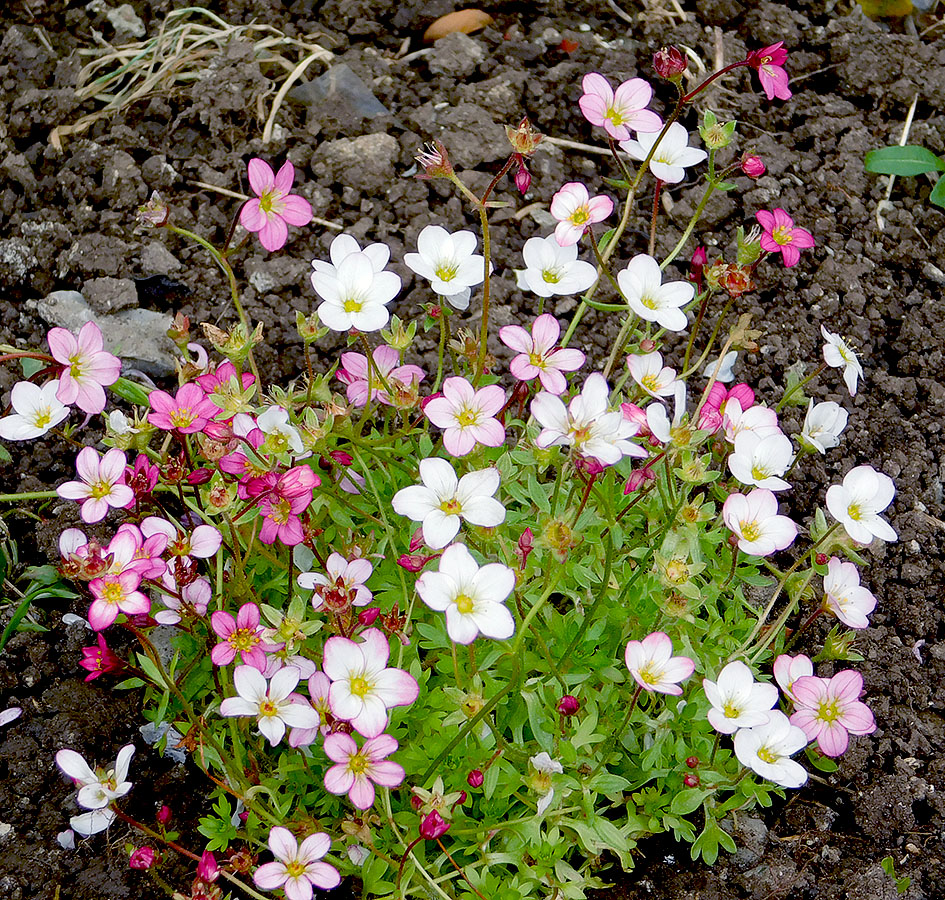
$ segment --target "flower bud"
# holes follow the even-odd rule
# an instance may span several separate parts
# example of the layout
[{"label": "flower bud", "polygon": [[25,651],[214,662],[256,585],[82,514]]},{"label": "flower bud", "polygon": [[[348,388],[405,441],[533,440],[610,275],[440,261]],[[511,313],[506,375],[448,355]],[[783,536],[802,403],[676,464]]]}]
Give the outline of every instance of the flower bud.
[{"label": "flower bud", "polygon": [[197,877],[205,882],[212,883],[217,880],[220,874],[220,870],[214,855],[211,851],[207,850],[202,855],[197,867]]},{"label": "flower bud", "polygon": [[685,760],[687,767],[692,769],[697,768],[700,762],[698,757],[694,756],[690,756]]},{"label": "flower bud", "polygon": [[358,622],[361,627],[371,627],[380,614],[380,609],[376,607],[361,610],[358,615]]},{"label": "flower bud", "polygon": [[656,343],[652,340],[648,338],[645,338],[640,341],[640,351],[643,353],[647,353],[651,352],[656,349]]},{"label": "flower bud", "polygon": [[531,183],[531,176],[523,161],[520,161],[518,169],[514,177],[515,186],[523,196],[527,193]]},{"label": "flower bud", "polygon": [[696,284],[697,292],[701,293],[703,284],[703,271],[707,263],[707,252],[705,246],[698,246],[691,257],[690,265],[689,280]]},{"label": "flower bud", "polygon": [[742,171],[751,178],[757,178],[764,174],[766,170],[766,166],[760,157],[753,155],[745,154],[742,158],[740,163]]},{"label": "flower bud", "polygon": [[432,810],[421,822],[419,829],[421,837],[427,840],[436,840],[448,831],[451,826],[440,814],[437,810]]},{"label": "flower bud", "polygon": [[415,810],[419,810],[423,805],[423,800],[418,796],[415,795],[410,798],[411,805]]},{"label": "flower bud", "polygon": [[623,493],[626,495],[633,493],[643,488],[645,484],[649,481],[655,480],[655,474],[648,466],[632,471],[626,482]]},{"label": "flower bud", "polygon": [[203,467],[195,470],[188,474],[185,479],[188,484],[196,486],[205,484],[209,482],[213,475],[213,470]]},{"label": "flower bud", "polygon": [[556,706],[557,711],[563,716],[573,716],[580,710],[580,701],[572,695],[564,695],[559,700]]},{"label": "flower bud", "polygon": [[458,793],[457,798],[453,805],[454,807],[464,805],[468,797],[467,792],[461,789]]},{"label": "flower bud", "polygon": [[164,803],[158,811],[156,815],[156,821],[161,825],[166,825],[170,820],[172,813],[170,807]]},{"label": "flower bud", "polygon": [[484,775],[482,771],[478,769],[473,769],[467,776],[467,783],[470,787],[475,788],[481,787],[484,781]]},{"label": "flower bud", "polygon": [[685,55],[675,46],[668,46],[657,51],[653,58],[653,65],[658,76],[671,81],[678,81],[686,70],[688,66],[688,61]]},{"label": "flower bud", "polygon": [[826,565],[828,561],[827,555],[823,553],[817,553],[815,557],[815,561],[817,565],[822,566]]},{"label": "flower bud", "polygon": [[136,849],[130,854],[129,861],[129,867],[133,869],[146,870],[150,869],[154,864],[156,857],[155,851],[150,846],[143,846]]},{"label": "flower bud", "polygon": [[528,557],[534,548],[534,535],[530,528],[526,527],[519,539],[517,543],[516,553],[519,558],[522,571],[525,569]]},{"label": "flower bud", "polygon": [[698,776],[694,774],[687,774],[683,780],[684,785],[688,788],[694,788],[699,786],[700,780]]}]

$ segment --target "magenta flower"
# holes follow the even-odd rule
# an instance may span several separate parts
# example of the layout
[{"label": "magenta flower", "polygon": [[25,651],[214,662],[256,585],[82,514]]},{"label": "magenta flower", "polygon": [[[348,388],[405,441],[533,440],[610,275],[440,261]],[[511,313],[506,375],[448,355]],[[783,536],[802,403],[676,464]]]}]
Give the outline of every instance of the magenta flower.
[{"label": "magenta flower", "polygon": [[276,859],[259,867],[252,876],[256,886],[264,890],[284,889],[287,900],[312,900],[314,888],[329,890],[338,886],[341,877],[335,867],[321,860],[330,849],[331,838],[326,833],[315,833],[305,838],[300,846],[292,833],[284,827],[276,826],[271,829],[268,841],[269,847]]},{"label": "magenta flower", "polygon": [[83,647],[82,652],[83,658],[79,663],[80,667],[86,669],[89,673],[84,680],[88,682],[96,679],[107,672],[120,671],[124,666],[124,662],[107,645],[104,637],[100,632],[97,636],[97,646]]},{"label": "magenta flower", "polygon": [[747,63],[758,72],[759,79],[768,99],[771,100],[777,97],[786,101],[793,96],[788,86],[789,77],[783,66],[787,59],[788,52],[783,48],[783,40],[775,44],[750,52],[747,58]]},{"label": "magenta flower", "polygon": [[616,141],[628,140],[631,136],[631,130],[646,132],[657,132],[662,128],[663,122],[656,113],[645,108],[652,98],[652,87],[643,79],[633,78],[620,84],[615,92],[606,78],[598,73],[589,73],[583,77],[582,85],[584,93],[579,100],[580,109],[587,120],[593,125],[604,128],[608,135]]},{"label": "magenta flower", "polygon": [[[386,345],[380,345],[374,350],[372,355],[376,367],[387,381],[396,394],[402,389],[407,392],[413,391],[418,383],[425,378],[425,372],[416,365],[399,365],[399,356],[396,350]],[[368,358],[361,353],[347,352],[341,355],[341,367],[336,373],[336,377],[347,386],[346,395],[349,402],[358,407],[363,407],[367,401],[368,383]],[[376,371],[371,371],[371,399],[376,399],[387,405],[392,405],[392,400],[386,391]]]},{"label": "magenta flower", "polygon": [[505,441],[505,427],[495,416],[505,405],[505,391],[498,385],[490,385],[477,390],[463,377],[454,376],[445,379],[441,396],[436,396],[425,403],[424,412],[433,424],[444,429],[443,441],[445,449],[454,456],[464,456],[473,450],[477,443],[492,447],[499,446]]},{"label": "magenta flower", "polygon": [[782,208],[776,208],[773,212],[764,210],[757,211],[756,217],[763,230],[759,242],[764,251],[774,253],[781,252],[786,267],[792,267],[799,261],[801,249],[811,248],[816,244],[812,235],[804,229],[794,226],[793,220]]},{"label": "magenta flower", "polygon": [[153,411],[148,414],[148,420],[151,425],[166,431],[176,430],[181,434],[189,434],[202,431],[210,420],[220,413],[220,409],[208,399],[203,389],[197,383],[189,382],[179,388],[174,398],[164,391],[154,390],[149,394],[148,399]]},{"label": "magenta flower", "polygon": [[663,632],[653,632],[641,641],[632,640],[628,642],[625,652],[625,661],[629,671],[641,688],[647,691],[678,695],[683,693],[679,683],[692,675],[695,667],[694,661],[687,657],[674,657],[672,642],[668,635]]},{"label": "magenta flower", "polygon": [[560,333],[560,327],[553,315],[543,314],[533,322],[531,334],[519,325],[504,326],[499,332],[500,341],[519,353],[510,363],[511,373],[521,381],[529,381],[537,377],[545,391],[559,396],[567,389],[567,383],[563,372],[573,371],[581,367],[585,360],[585,353],[575,349],[555,349]]},{"label": "magenta flower", "polygon": [[331,793],[340,795],[347,793],[350,800],[357,809],[366,810],[373,805],[375,794],[374,783],[387,787],[395,787],[401,784],[406,774],[402,766],[385,758],[398,749],[398,741],[389,735],[383,734],[366,741],[360,751],[353,737],[340,731],[327,736],[324,743],[324,752],[336,765],[329,768],[324,777],[325,788]]},{"label": "magenta flower", "polygon": [[551,215],[559,221],[553,233],[560,247],[576,244],[590,225],[603,221],[613,212],[613,201],[605,195],[598,195],[591,198],[586,187],[579,182],[569,182],[562,186],[553,197],[550,207]]},{"label": "magenta flower", "polygon": [[117,575],[109,575],[94,579],[88,585],[94,599],[89,609],[88,620],[93,630],[100,631],[113,623],[120,612],[130,615],[148,614],[150,607],[150,599],[138,590],[141,580],[140,576],[130,570]]},{"label": "magenta flower", "polygon": [[264,519],[259,535],[260,541],[267,544],[274,543],[276,539],[287,546],[294,546],[302,542],[304,536],[300,516],[312,502],[312,490],[322,483],[309,466],[297,466],[280,475],[274,486],[266,493],[257,498],[257,507]]},{"label": "magenta flower", "polygon": [[302,197],[290,193],[294,180],[294,166],[288,159],[275,175],[267,162],[254,157],[248,164],[248,176],[251,189],[258,196],[246,202],[240,213],[240,222],[247,231],[258,233],[260,242],[267,251],[275,251],[284,247],[288,237],[288,225],[305,226],[312,220],[312,210],[309,202]]},{"label": "magenta flower", "polygon": [[239,652],[242,663],[250,665],[262,673],[267,669],[266,652],[273,652],[281,648],[282,644],[270,644],[263,641],[263,629],[260,624],[260,611],[255,603],[249,602],[241,606],[235,619],[231,614],[225,611],[216,611],[211,616],[212,631],[222,640],[211,650],[211,661],[218,666],[230,665]]},{"label": "magenta flower", "polygon": [[65,367],[59,378],[59,386],[56,395],[60,402],[69,405],[74,404],[86,413],[93,414],[102,412],[106,404],[104,387],[115,383],[119,377],[121,366],[119,358],[103,350],[104,342],[99,327],[91,321],[82,325],[77,337],[64,328],[56,327],[51,329],[46,336],[53,358]]},{"label": "magenta flower", "polygon": [[168,541],[165,534],[158,533],[145,537],[139,527],[131,523],[123,523],[109,543],[106,553],[113,559],[108,570],[114,575],[126,570],[134,571],[143,579],[153,579],[161,577],[166,571],[167,565],[161,557],[167,547]]},{"label": "magenta flower", "polygon": [[863,689],[863,680],[861,674],[852,670],[842,670],[828,680],[814,676],[803,676],[797,679],[792,686],[796,709],[790,720],[792,724],[801,728],[809,741],[817,740],[819,748],[826,756],[836,757],[842,755],[847,750],[849,734],[870,734],[877,728],[873,715],[869,708],[858,699]]},{"label": "magenta flower", "polygon": [[87,523],[95,523],[104,518],[110,507],[124,508],[134,504],[134,492],[124,483],[126,471],[126,457],[122,451],[116,448],[109,449],[102,457],[92,447],[85,447],[76,456],[76,470],[81,480],[67,482],[59,486],[57,492],[62,498],[82,501],[81,518]]}]

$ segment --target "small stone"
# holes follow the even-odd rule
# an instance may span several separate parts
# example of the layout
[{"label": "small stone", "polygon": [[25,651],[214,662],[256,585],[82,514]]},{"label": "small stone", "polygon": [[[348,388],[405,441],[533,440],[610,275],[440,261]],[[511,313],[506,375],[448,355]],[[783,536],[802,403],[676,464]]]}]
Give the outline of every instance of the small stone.
[{"label": "small stone", "polygon": [[385,133],[374,133],[352,138],[345,138],[326,142],[319,147],[312,168],[324,170],[332,180],[346,185],[357,184],[363,194],[382,191],[389,187],[395,176],[394,165],[400,154],[399,142],[393,135]]},{"label": "small stone", "polygon": [[116,38],[123,40],[131,38],[143,38],[146,33],[146,26],[130,4],[123,4],[117,8],[109,9],[105,12],[105,16],[116,32]]},{"label": "small stone", "polygon": [[454,32],[438,40],[428,58],[429,70],[435,74],[449,74],[457,78],[469,77],[486,57],[485,50],[478,41],[460,32]]},{"label": "small stone", "polygon": [[133,280],[126,278],[115,278],[107,276],[89,280],[84,283],[82,294],[96,314],[105,314],[137,306],[137,290]]},{"label": "small stone", "polygon": [[182,268],[182,264],[161,241],[156,240],[147,243],[141,252],[140,259],[140,265],[142,270],[149,274],[165,274],[178,271]]}]

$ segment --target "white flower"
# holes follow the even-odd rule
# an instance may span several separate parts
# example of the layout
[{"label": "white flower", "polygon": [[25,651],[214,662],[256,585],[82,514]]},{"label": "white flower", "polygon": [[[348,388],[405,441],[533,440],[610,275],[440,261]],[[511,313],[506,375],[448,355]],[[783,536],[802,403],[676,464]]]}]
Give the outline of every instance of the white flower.
[{"label": "white flower", "polygon": [[366,246],[362,251],[358,242],[354,237],[343,232],[334,238],[329,249],[330,263],[319,260],[313,260],[311,264],[314,271],[320,273],[335,276],[337,268],[345,257],[352,253],[362,252],[370,263],[374,272],[381,273],[390,259],[390,248],[384,243],[374,243]]},{"label": "white flower", "polygon": [[389,312],[386,306],[396,295],[401,287],[401,279],[394,273],[386,271],[375,272],[374,261],[365,250],[346,254],[334,267],[334,272],[330,273],[322,269],[316,269],[311,276],[312,286],[324,301],[316,308],[321,321],[329,328],[336,331],[347,331],[353,328],[366,332],[377,331],[389,321]]},{"label": "white flower", "polygon": [[674,412],[672,421],[670,422],[665,405],[661,403],[651,403],[647,406],[645,411],[647,427],[654,437],[662,443],[667,443],[671,441],[673,433],[680,425],[686,410],[686,384],[678,381],[674,385]]},{"label": "white flower", "polygon": [[868,616],[876,606],[876,598],[870,591],[860,585],[859,571],[853,563],[844,562],[834,555],[828,562],[828,573],[824,578],[824,605],[844,624],[852,628],[866,628],[869,624]]},{"label": "white flower", "polygon": [[567,408],[557,396],[541,391],[531,403],[531,413],[543,428],[536,440],[536,445],[543,449],[556,444],[567,444],[584,455],[594,457],[603,465],[614,465],[624,456],[647,457],[647,451],[628,440],[639,431],[639,425],[625,419],[620,411],[608,411],[609,388],[601,373],[593,373],[586,379],[580,395],[573,398]]},{"label": "white flower", "polygon": [[879,514],[887,508],[895,496],[895,489],[892,479],[868,465],[854,467],[845,477],[841,485],[831,485],[826,492],[826,505],[832,516],[842,523],[849,536],[859,544],[869,544],[875,536],[885,541],[897,541],[897,533]]},{"label": "white flower", "polygon": [[814,671],[813,664],[810,658],[803,654],[799,654],[793,657],[787,654],[781,654],[775,660],[773,667],[773,674],[778,685],[786,696],[794,702],[793,685],[800,677],[813,675]]},{"label": "white flower", "polygon": [[[682,124],[674,122],[663,137],[649,163],[649,169],[655,177],[666,183],[679,183],[685,176],[685,168],[698,164],[708,157],[706,151],[688,147],[689,134]],[[648,133],[638,132],[638,140],[629,140],[621,141],[619,146],[633,158],[641,161],[645,159],[659,136],[659,132]]]},{"label": "white flower", "polygon": [[526,269],[516,271],[518,287],[544,297],[573,294],[585,291],[597,280],[597,268],[589,263],[577,259],[578,247],[576,243],[562,247],[553,234],[546,237],[534,237],[526,241],[522,251]]},{"label": "white flower", "polygon": [[511,569],[501,564],[495,563],[480,567],[463,544],[453,544],[446,549],[440,558],[437,572],[427,571],[422,574],[416,584],[417,591],[423,601],[432,609],[446,613],[446,626],[450,639],[457,643],[470,644],[480,632],[489,638],[506,639],[514,633],[514,619],[503,603],[515,587],[515,575]]},{"label": "white flower", "polygon": [[822,454],[828,449],[835,447],[839,444],[839,436],[846,427],[848,420],[848,412],[838,404],[832,401],[817,403],[811,398],[802,429],[797,438],[803,447],[813,449]]},{"label": "white flower", "polygon": [[69,408],[63,405],[55,396],[59,386],[59,381],[50,382],[41,388],[30,382],[23,381],[15,384],[11,392],[10,402],[15,413],[0,419],[0,438],[8,440],[27,440],[42,436],[65,419],[69,413]]},{"label": "white flower", "polygon": [[80,786],[76,800],[79,805],[90,810],[104,809],[114,800],[124,796],[131,789],[132,784],[127,778],[131,758],[135,751],[134,745],[129,744],[120,749],[114,767],[110,769],[93,771],[81,755],[74,750],[64,749],[56,753],[56,765]]},{"label": "white flower", "polygon": [[825,327],[821,325],[821,332],[826,342],[823,348],[824,361],[830,366],[836,368],[843,368],[843,379],[851,396],[855,396],[857,389],[858,379],[864,377],[864,372],[855,352],[842,337],[828,331]]},{"label": "white flower", "polygon": [[270,447],[281,443],[296,456],[304,454],[304,447],[298,430],[293,426],[289,424],[289,413],[281,406],[271,405],[257,418],[257,426],[267,436]]},{"label": "white flower", "polygon": [[422,484],[409,486],[397,492],[392,499],[392,506],[397,513],[422,524],[424,540],[431,549],[440,549],[447,546],[459,531],[461,519],[482,527],[493,527],[505,521],[506,509],[494,496],[500,484],[500,476],[497,468],[489,468],[469,473],[458,479],[452,465],[444,459],[431,457],[421,461],[419,465]]},{"label": "white flower", "polygon": [[326,594],[346,594],[352,606],[359,607],[368,605],[373,598],[373,594],[366,586],[366,582],[373,572],[373,566],[367,559],[355,558],[350,561],[337,552],[332,552],[326,561],[325,566],[327,576],[320,573],[304,572],[297,576],[297,582],[303,589],[315,591],[311,599],[313,609],[319,609],[324,602]]},{"label": "white flower", "polygon": [[548,809],[554,797],[554,792],[551,775],[563,773],[563,768],[560,762],[554,759],[545,751],[541,751],[537,755],[530,757],[529,761],[534,770],[532,778],[532,787],[541,792],[537,805],[537,812],[540,816]]},{"label": "white flower", "polygon": [[14,721],[22,715],[22,708],[20,707],[12,706],[0,712],[0,726],[6,725]]},{"label": "white flower", "polygon": [[723,504],[722,515],[726,526],[739,538],[738,546],[743,552],[758,556],[767,556],[790,545],[797,535],[797,526],[790,518],[778,514],[778,500],[770,490],[755,488],[747,495],[737,493],[729,495]]},{"label": "white flower", "polygon": [[733,444],[738,434],[746,431],[751,432],[762,438],[769,436],[783,433],[780,428],[775,410],[757,404],[743,410],[737,398],[730,398],[726,400],[723,417],[723,423],[726,439]]},{"label": "white flower", "polygon": [[273,747],[280,742],[287,726],[304,729],[318,728],[320,721],[318,712],[300,697],[293,700],[290,696],[300,680],[300,670],[290,666],[281,669],[274,674],[270,682],[252,665],[241,665],[236,667],[233,678],[238,697],[224,699],[220,705],[220,715],[225,716],[256,716],[260,732],[267,738]]},{"label": "white flower", "polygon": [[659,398],[673,395],[675,391],[676,371],[672,368],[663,366],[663,360],[661,355],[657,350],[646,354],[632,354],[627,357],[627,362],[630,374],[634,381],[650,396]]},{"label": "white flower", "polygon": [[645,254],[634,256],[625,269],[617,273],[617,282],[631,309],[646,321],[655,322],[667,330],[676,332],[684,330],[687,324],[686,314],[681,308],[694,299],[695,285],[683,282],[672,282],[662,285],[662,272],[655,258]]},{"label": "white flower", "polygon": [[742,661],[732,661],[722,669],[715,682],[703,678],[703,687],[711,706],[707,716],[711,725],[721,734],[732,734],[738,729],[761,725],[769,721],[772,708],[778,701],[778,691],[776,685],[755,682],[751,669]]},{"label": "white flower", "polygon": [[98,833],[108,828],[114,820],[116,815],[114,811],[109,808],[103,808],[84,813],[70,818],[70,826],[76,833],[87,837]]},{"label": "white flower", "polygon": [[435,293],[446,298],[456,309],[464,310],[468,307],[471,288],[482,283],[484,279],[484,257],[474,254],[477,242],[476,236],[470,231],[459,231],[451,234],[439,225],[428,225],[422,229],[417,240],[418,253],[405,253],[404,263],[417,274],[429,280]]},{"label": "white flower", "polygon": [[808,779],[808,773],[801,764],[788,758],[807,745],[807,739],[803,730],[792,724],[784,713],[778,710],[771,710],[767,723],[740,729],[734,739],[734,750],[739,761],[765,779],[783,787],[792,788],[801,787]]},{"label": "white flower", "polygon": [[734,444],[734,452],[728,456],[728,468],[740,483],[776,491],[790,489],[790,484],[781,477],[786,472],[794,458],[793,447],[790,439],[780,433],[761,437],[749,431],[743,431],[736,436]]}]

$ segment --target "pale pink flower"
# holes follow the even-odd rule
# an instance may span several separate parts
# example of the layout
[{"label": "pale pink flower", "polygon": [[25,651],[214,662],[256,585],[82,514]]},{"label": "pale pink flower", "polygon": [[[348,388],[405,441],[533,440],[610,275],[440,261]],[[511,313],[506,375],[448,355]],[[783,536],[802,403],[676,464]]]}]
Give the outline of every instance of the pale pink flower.
[{"label": "pale pink flower", "polygon": [[166,551],[169,556],[181,557],[185,563],[189,563],[191,558],[207,559],[214,556],[222,544],[222,533],[213,526],[205,524],[198,525],[192,531],[180,531],[172,524],[165,519],[149,515],[141,522],[141,532],[147,538],[160,534],[167,538]]},{"label": "pale pink flower", "polygon": [[839,436],[846,427],[848,420],[848,412],[837,403],[832,401],[817,403],[811,398],[802,428],[797,437],[803,447],[815,450],[823,455],[827,449],[838,446],[840,440]]},{"label": "pale pink flower", "polygon": [[55,380],[42,387],[26,381],[16,383],[11,392],[10,402],[14,413],[0,419],[0,438],[8,440],[27,440],[42,436],[69,416],[69,409],[61,403],[57,397],[59,385]]},{"label": "pale pink flower", "polygon": [[182,434],[190,434],[202,431],[210,420],[220,413],[220,409],[208,399],[203,389],[196,382],[188,382],[179,388],[174,397],[163,391],[153,390],[148,396],[148,401],[153,411],[148,414],[148,422],[157,428],[168,431],[175,430]]},{"label": "pale pink flower", "polygon": [[338,795],[347,793],[350,800],[357,809],[366,810],[373,805],[375,794],[374,783],[387,787],[396,787],[404,781],[405,772],[402,766],[385,758],[398,749],[398,741],[389,735],[382,734],[366,741],[361,749],[350,735],[338,731],[327,736],[324,742],[324,752],[336,765],[329,768],[324,777],[325,786],[328,791]]},{"label": "pale pink flower", "polygon": [[240,213],[240,222],[247,231],[258,233],[259,241],[267,251],[276,251],[284,246],[288,238],[288,225],[300,227],[308,224],[312,219],[312,210],[309,202],[299,195],[291,194],[295,173],[293,164],[287,159],[275,175],[269,164],[258,158],[252,158],[248,165],[248,176],[251,189],[257,196],[246,202]]},{"label": "pale pink flower", "polygon": [[800,763],[790,759],[790,756],[802,749],[807,742],[804,732],[789,721],[786,715],[779,710],[770,710],[768,722],[754,726],[740,728],[734,738],[734,748],[736,756],[740,762],[765,779],[783,787],[798,788],[808,780],[808,773]]},{"label": "pale pink flower", "polygon": [[171,571],[166,570],[161,580],[165,588],[173,594],[160,590],[158,597],[166,608],[155,613],[153,619],[161,625],[171,625],[179,623],[185,615],[203,618],[206,614],[213,592],[209,579],[201,577],[181,587],[177,583]]},{"label": "pale pink flower", "polygon": [[809,741],[817,740],[820,749],[826,756],[835,757],[842,755],[847,750],[849,734],[862,735],[872,733],[876,727],[873,713],[859,698],[863,690],[863,677],[855,670],[842,670],[829,679],[807,676],[798,678],[793,687],[796,710],[791,717],[791,722],[802,729]]},{"label": "pale pink flower", "polygon": [[853,468],[845,477],[841,485],[831,485],[826,492],[826,505],[831,515],[842,524],[850,538],[861,544],[870,544],[875,536],[884,541],[896,541],[898,534],[880,514],[889,506],[895,495],[895,488],[892,479],[867,464]]},{"label": "pale pink flower", "polygon": [[79,753],[70,749],[62,749],[55,754],[56,763],[62,772],[72,779],[79,789],[76,799],[79,805],[89,810],[101,810],[108,806],[115,800],[124,796],[130,791],[132,784],[127,778],[131,758],[135,751],[134,746],[130,744],[122,747],[112,768],[93,770]]},{"label": "pale pink flower", "polygon": [[868,627],[870,614],[876,606],[876,598],[868,589],[860,585],[859,571],[853,563],[844,562],[834,555],[828,562],[828,573],[824,578],[824,606],[838,618],[841,622],[849,627],[859,629]]},{"label": "pale pink flower", "polygon": [[334,551],[326,561],[327,576],[320,573],[308,572],[300,574],[297,578],[297,582],[303,589],[315,591],[310,601],[314,609],[318,609],[327,602],[328,607],[333,610],[350,606],[360,607],[369,604],[373,598],[372,592],[364,584],[373,572],[373,566],[367,559],[355,558],[349,561]]},{"label": "pale pink flower", "polygon": [[775,410],[761,405],[752,405],[748,407],[743,407],[744,397],[733,396],[726,399],[722,413],[722,424],[725,430],[725,439],[734,444],[736,437],[744,431],[752,432],[761,438],[782,433]]},{"label": "pale pink flower", "polygon": [[556,319],[551,314],[543,314],[535,319],[530,333],[518,325],[503,326],[499,332],[500,341],[519,354],[512,359],[510,366],[511,374],[521,381],[529,381],[537,377],[545,391],[557,395],[563,393],[568,386],[563,373],[573,371],[581,367],[585,360],[585,353],[575,349],[555,349],[560,335],[560,327]]},{"label": "pale pink flower", "polygon": [[463,377],[454,376],[445,379],[442,390],[442,396],[436,396],[426,402],[423,408],[425,414],[434,425],[444,429],[443,442],[445,448],[452,456],[464,456],[473,450],[477,443],[492,447],[500,446],[505,441],[505,427],[495,416],[505,405],[505,391],[498,385],[490,385],[477,390]]},{"label": "pale pink flower", "polygon": [[61,497],[82,502],[80,515],[84,522],[91,524],[100,521],[107,514],[109,507],[124,508],[134,504],[134,493],[125,483],[127,459],[123,451],[113,447],[102,456],[91,447],[85,447],[76,455],[76,471],[81,480],[67,482],[59,486],[57,493]]},{"label": "pale pink flower", "polygon": [[340,875],[335,867],[321,860],[330,849],[331,839],[326,833],[314,833],[305,838],[300,846],[292,833],[284,827],[276,826],[271,828],[268,841],[269,848],[277,860],[263,865],[253,873],[254,884],[264,890],[276,890],[283,887],[287,900],[312,900],[314,889],[329,890],[340,885]]},{"label": "pale pink flower", "polygon": [[783,48],[783,40],[775,44],[750,52],[747,58],[748,64],[758,72],[759,79],[768,99],[771,100],[777,97],[784,100],[789,100],[792,96],[789,86],[789,76],[783,67],[789,53]]},{"label": "pale pink flower", "polygon": [[729,495],[723,505],[722,513],[725,524],[738,538],[738,546],[743,552],[757,556],[766,556],[790,546],[797,534],[797,526],[790,518],[778,514],[778,500],[769,489],[756,488],[747,495],[737,493]]},{"label": "pale pink flower", "polygon": [[324,645],[323,671],[332,681],[329,698],[332,714],[337,718],[351,723],[352,727],[365,737],[372,738],[381,734],[388,725],[388,709],[395,706],[408,706],[418,698],[419,687],[415,678],[406,671],[387,667],[390,651],[387,637],[378,629],[370,628],[362,632],[360,643],[341,636],[330,637]]},{"label": "pale pink flower", "polygon": [[303,465],[292,468],[280,475],[272,487],[257,497],[256,504],[263,519],[263,523],[259,533],[259,539],[262,543],[271,544],[278,540],[287,546],[294,546],[302,542],[304,536],[300,516],[312,502],[314,487],[320,486],[320,478],[316,476],[311,468]]},{"label": "pale pink flower", "polygon": [[211,659],[216,666],[223,666],[231,664],[239,652],[241,662],[253,667],[260,672],[265,672],[267,665],[266,653],[278,650],[283,645],[266,642],[263,635],[264,630],[260,623],[260,612],[258,606],[251,601],[241,606],[235,618],[229,612],[218,610],[211,615],[211,625],[214,632],[221,640],[211,651]]},{"label": "pale pink flower", "polygon": [[561,187],[553,197],[550,208],[551,214],[558,222],[554,234],[556,240],[562,247],[576,244],[590,225],[603,221],[613,212],[613,201],[605,195],[598,195],[591,198],[586,187],[579,182],[570,182]]},{"label": "pale pink flower", "polygon": [[[379,345],[372,353],[374,365],[396,393],[393,382],[397,382],[409,391],[415,388],[425,377],[425,372],[420,367],[411,364],[399,365],[399,355],[395,349],[386,345]],[[346,394],[348,401],[357,407],[363,407],[367,401],[368,391],[368,361],[365,355],[353,352],[341,353],[341,367],[336,371],[336,376],[343,384],[347,385]],[[392,400],[385,389],[377,371],[371,371],[371,398],[392,406]]]},{"label": "pale pink flower", "polygon": [[249,716],[256,717],[259,730],[269,741],[271,746],[278,745],[285,733],[286,726],[302,728],[316,728],[319,723],[318,713],[299,696],[293,698],[292,694],[300,678],[299,670],[293,667],[286,667],[278,671],[268,683],[261,672],[251,665],[236,666],[233,683],[239,696],[225,699],[221,702],[220,711],[221,716]]},{"label": "pale pink flower", "polygon": [[329,701],[331,681],[323,672],[315,672],[308,679],[309,702],[319,715],[320,723],[318,727],[307,729],[293,728],[290,732],[288,742],[290,746],[295,747],[309,746],[314,743],[319,733],[324,737],[331,733],[331,724],[334,720]]},{"label": "pale pink flower", "polygon": [[672,656],[673,650],[672,642],[668,635],[663,632],[655,632],[650,634],[641,641],[632,640],[628,642],[625,652],[625,662],[631,674],[639,685],[646,691],[678,695],[683,692],[679,684],[693,673],[695,666],[694,661],[688,657]]},{"label": "pale pink flower", "polygon": [[803,654],[799,654],[793,657],[787,654],[781,654],[775,660],[773,667],[773,675],[782,692],[793,701],[794,699],[793,686],[797,679],[803,676],[813,675],[813,664],[810,658]]},{"label": "pale pink flower", "polygon": [[125,571],[118,575],[106,575],[92,580],[88,585],[94,599],[89,609],[88,620],[93,630],[100,631],[113,623],[120,612],[130,615],[148,614],[150,607],[150,599],[138,589],[141,582],[140,576],[132,571]]},{"label": "pale pink flower", "polygon": [[710,724],[721,734],[731,734],[742,728],[748,728],[768,722],[773,708],[778,701],[778,691],[775,685],[755,682],[751,669],[742,661],[734,661],[727,664],[720,672],[715,682],[703,678],[703,687],[711,707],[707,715]]},{"label": "pale pink flower", "polygon": [[629,139],[631,130],[646,132],[657,132],[662,128],[663,122],[656,113],[645,108],[652,98],[652,87],[643,79],[633,78],[621,83],[614,92],[606,78],[598,73],[589,73],[583,77],[582,85],[584,93],[579,100],[580,109],[587,120],[593,125],[604,128],[608,135],[617,141]]},{"label": "pale pink flower", "polygon": [[119,378],[122,362],[115,356],[103,350],[104,344],[102,334],[98,326],[92,321],[85,323],[80,329],[77,337],[64,328],[56,327],[49,330],[47,339],[53,359],[66,367],[60,374],[57,397],[62,404],[70,405],[74,404],[86,413],[93,414],[102,412],[106,404],[104,387],[114,384]]},{"label": "pale pink flower", "polygon": [[793,267],[800,259],[800,250],[815,247],[815,240],[809,232],[802,228],[794,226],[793,220],[782,208],[776,208],[772,211],[760,210],[756,213],[756,217],[763,230],[760,239],[761,248],[768,253],[781,253],[785,267]]},{"label": "pale pink flower", "polygon": [[118,574],[126,570],[136,571],[143,579],[153,579],[161,577],[167,569],[167,565],[161,557],[168,545],[167,536],[161,532],[146,537],[138,526],[126,522],[120,526],[106,549],[106,555],[113,558],[108,570],[112,574]]}]

